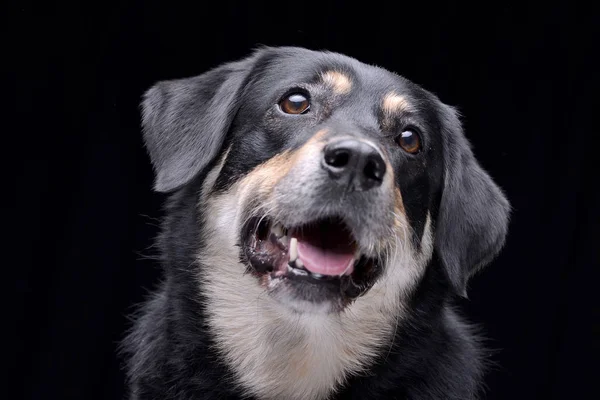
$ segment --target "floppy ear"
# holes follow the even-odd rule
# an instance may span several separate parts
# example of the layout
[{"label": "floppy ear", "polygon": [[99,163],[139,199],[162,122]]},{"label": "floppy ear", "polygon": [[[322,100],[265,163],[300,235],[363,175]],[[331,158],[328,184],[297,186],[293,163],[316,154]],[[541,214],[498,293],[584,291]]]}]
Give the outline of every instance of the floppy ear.
[{"label": "floppy ear", "polygon": [[443,189],[435,233],[435,248],[442,262],[451,284],[456,293],[466,298],[466,283],[473,273],[490,262],[497,254],[504,244],[507,232],[510,207],[509,203],[502,191],[476,161],[468,141],[463,134],[461,125],[455,110],[443,104],[442,118],[445,164],[445,185]]},{"label": "floppy ear", "polygon": [[152,162],[156,174],[154,188],[160,192],[172,191],[186,184],[210,163],[216,156],[220,150],[238,107],[237,101],[241,91],[245,85],[256,56],[256,54],[244,60],[226,64],[195,77],[177,80],[163,81],[156,84],[145,93],[142,105],[142,124],[144,141]]}]

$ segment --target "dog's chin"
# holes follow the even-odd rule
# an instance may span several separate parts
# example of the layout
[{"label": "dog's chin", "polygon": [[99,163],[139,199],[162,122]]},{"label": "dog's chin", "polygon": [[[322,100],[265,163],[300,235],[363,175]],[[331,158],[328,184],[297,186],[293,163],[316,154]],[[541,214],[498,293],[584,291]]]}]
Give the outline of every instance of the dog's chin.
[{"label": "dog's chin", "polygon": [[296,312],[303,313],[325,313],[340,312],[354,300],[365,293],[372,287],[381,271],[379,257],[369,257],[361,253],[361,247],[342,218],[335,217],[311,221],[299,226],[287,227],[266,217],[250,219],[241,232],[242,262],[248,266],[248,272],[255,276],[272,298],[282,305]]}]

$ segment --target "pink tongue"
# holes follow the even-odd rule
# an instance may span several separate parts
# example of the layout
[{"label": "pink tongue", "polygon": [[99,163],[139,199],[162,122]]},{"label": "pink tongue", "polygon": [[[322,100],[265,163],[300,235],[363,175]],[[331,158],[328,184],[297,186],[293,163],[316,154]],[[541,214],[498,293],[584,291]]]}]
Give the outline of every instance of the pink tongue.
[{"label": "pink tongue", "polygon": [[341,252],[330,249],[326,249],[315,246],[308,242],[302,241],[298,239],[298,256],[304,265],[305,268],[311,272],[326,275],[340,275],[344,273],[348,274],[352,273],[353,268],[354,254],[350,252]]}]

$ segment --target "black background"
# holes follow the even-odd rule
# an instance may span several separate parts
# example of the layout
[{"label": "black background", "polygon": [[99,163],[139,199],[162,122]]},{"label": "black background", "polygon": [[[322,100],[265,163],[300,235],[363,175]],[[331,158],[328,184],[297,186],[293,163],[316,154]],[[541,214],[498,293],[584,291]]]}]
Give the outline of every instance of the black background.
[{"label": "black background", "polygon": [[157,80],[195,75],[224,62],[244,57],[256,44],[301,46],[337,51],[397,72],[432,91],[462,111],[467,134],[481,163],[505,190],[514,208],[509,237],[504,251],[493,264],[471,281],[465,313],[485,329],[497,366],[487,377],[487,399],[591,399],[598,372],[593,336],[598,334],[595,271],[598,267],[599,213],[598,175],[592,171],[597,157],[598,73],[598,21],[592,9],[563,5],[452,4],[374,3],[281,2],[269,4],[197,3],[193,9],[167,1],[105,1],[39,8],[26,2],[10,5],[5,22],[3,65],[10,66],[4,99],[10,105],[2,124],[3,192],[5,216],[4,231],[10,237],[2,265],[10,275],[6,282],[17,291],[3,302],[3,330],[9,331],[1,357],[9,372],[5,390],[20,398],[49,399],[119,399],[124,397],[123,372],[115,348],[128,325],[127,315],[159,278],[152,242],[164,197],[151,192],[152,171],[141,141],[138,106],[142,92]]}]

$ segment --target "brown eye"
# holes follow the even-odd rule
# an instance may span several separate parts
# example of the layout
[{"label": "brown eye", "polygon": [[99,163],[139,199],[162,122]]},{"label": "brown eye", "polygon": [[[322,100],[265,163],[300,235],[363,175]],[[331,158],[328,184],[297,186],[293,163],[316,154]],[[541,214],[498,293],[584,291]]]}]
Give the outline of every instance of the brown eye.
[{"label": "brown eye", "polygon": [[419,136],[417,132],[413,130],[408,129],[404,130],[396,140],[399,146],[407,152],[413,154],[418,153],[421,149],[421,141]]},{"label": "brown eye", "polygon": [[307,111],[310,107],[309,101],[305,95],[299,93],[295,93],[288,96],[281,101],[279,105],[282,111],[288,114],[301,114]]}]

